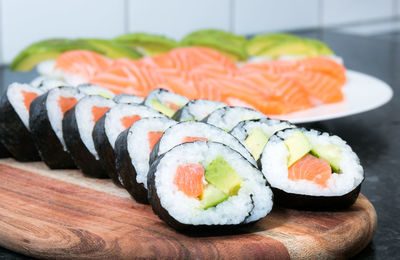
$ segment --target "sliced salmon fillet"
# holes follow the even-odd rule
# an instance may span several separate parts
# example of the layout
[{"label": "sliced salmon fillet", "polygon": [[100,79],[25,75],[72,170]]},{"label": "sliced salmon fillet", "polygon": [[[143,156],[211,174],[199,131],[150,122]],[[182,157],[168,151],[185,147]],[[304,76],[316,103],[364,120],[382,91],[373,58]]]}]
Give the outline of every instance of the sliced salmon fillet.
[{"label": "sliced salmon fillet", "polygon": [[174,179],[174,183],[180,191],[181,191],[189,197],[198,198],[202,195],[204,188],[203,179],[204,181],[204,169],[202,165],[194,163],[189,163],[187,164],[178,166]]},{"label": "sliced salmon fillet", "polygon": [[301,73],[304,71],[310,71],[323,73],[328,74],[338,79],[341,85],[345,84],[346,80],[346,70],[344,66],[338,63],[331,59],[324,57],[321,56],[317,57],[311,57],[303,59],[298,60],[297,63],[297,70]]},{"label": "sliced salmon fillet", "polygon": [[23,97],[23,102],[25,106],[25,107],[29,112],[30,108],[30,105],[35,98],[38,97],[38,94],[33,92],[29,92],[24,90],[21,90],[21,93]]},{"label": "sliced salmon fillet", "polygon": [[150,131],[149,133],[148,131],[148,136],[150,151],[152,150],[163,134],[163,132],[159,131]]},{"label": "sliced salmon fillet", "polygon": [[60,107],[61,111],[63,115],[70,109],[74,107],[77,103],[77,99],[73,97],[66,97],[60,96],[60,97],[57,102],[59,107]]},{"label": "sliced salmon fillet", "polygon": [[75,50],[71,51],[65,52],[58,57],[55,65],[55,69],[60,69],[65,72],[81,77],[84,79],[88,80],[100,72],[105,70],[111,65],[112,61],[106,57],[101,55],[94,52],[83,50]]},{"label": "sliced salmon fillet", "polygon": [[296,162],[291,166],[289,167],[288,172],[288,178],[294,181],[301,180],[305,180],[313,182],[323,187],[327,187],[327,183],[332,173],[332,170],[329,163],[325,160],[321,158],[318,158],[310,154],[307,154]]}]

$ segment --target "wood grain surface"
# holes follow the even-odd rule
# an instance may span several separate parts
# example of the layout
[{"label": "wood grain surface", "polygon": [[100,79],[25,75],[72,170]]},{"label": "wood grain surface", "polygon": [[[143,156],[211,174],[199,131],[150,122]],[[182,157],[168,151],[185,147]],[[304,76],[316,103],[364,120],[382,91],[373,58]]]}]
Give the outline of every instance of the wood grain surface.
[{"label": "wood grain surface", "polygon": [[0,245],[17,252],[40,258],[75,259],[131,259],[136,257],[147,258],[244,259],[336,259],[351,257],[363,249],[371,240],[376,228],[377,218],[375,210],[370,202],[362,194],[353,206],[345,211],[329,212],[313,212],[274,208],[270,215],[253,225],[239,229],[236,234],[216,234],[209,236],[184,235],[176,232],[154,215],[150,206],[142,205],[132,200],[126,191],[116,186],[109,180],[94,179],[85,177],[77,170],[49,170],[42,162],[28,163],[18,163],[11,159],[0,159]]}]

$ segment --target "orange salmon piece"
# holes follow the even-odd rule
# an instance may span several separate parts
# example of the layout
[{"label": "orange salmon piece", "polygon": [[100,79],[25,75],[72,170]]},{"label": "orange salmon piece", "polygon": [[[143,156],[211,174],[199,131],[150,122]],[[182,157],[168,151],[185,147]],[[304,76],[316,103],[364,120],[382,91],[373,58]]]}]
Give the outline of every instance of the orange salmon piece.
[{"label": "orange salmon piece", "polygon": [[103,107],[93,106],[91,110],[93,116],[94,122],[96,122],[111,108],[107,107]]},{"label": "orange salmon piece", "polygon": [[60,107],[62,114],[64,115],[67,111],[75,106],[77,102],[77,99],[73,97],[66,97],[60,96],[60,97],[57,102],[59,107]]},{"label": "orange salmon piece", "polygon": [[151,131],[147,133],[149,134],[148,135],[150,151],[154,148],[155,145],[159,140],[163,134],[163,132],[159,131]]},{"label": "orange salmon piece", "polygon": [[291,166],[289,167],[288,172],[288,178],[293,181],[302,180],[307,180],[319,185],[323,187],[327,187],[327,183],[332,173],[332,170],[329,163],[325,160],[321,158],[318,158],[310,154],[307,154]]},{"label": "orange salmon piece", "polygon": [[112,61],[106,57],[101,55],[94,52],[83,50],[74,50],[72,51],[65,52],[58,57],[55,65],[55,69],[60,69],[64,71],[72,74],[77,75],[87,80],[94,76],[98,73],[105,70],[110,66]]},{"label": "orange salmon piece", "polygon": [[183,139],[183,143],[191,142],[200,141],[208,141],[208,139],[203,137],[192,137],[188,136]]},{"label": "orange salmon piece", "polygon": [[202,195],[204,188],[203,180],[205,171],[202,165],[194,163],[190,163],[178,166],[174,179],[174,183],[180,191],[181,191],[189,197],[198,198]]},{"label": "orange salmon piece", "polygon": [[134,115],[130,116],[126,116],[120,119],[120,120],[122,124],[125,128],[125,129],[129,128],[132,124],[141,119],[141,117],[137,115]]},{"label": "orange salmon piece", "polygon": [[298,63],[298,69],[299,73],[302,73],[302,71],[309,71],[322,73],[330,75],[333,77],[337,78],[342,86],[346,81],[346,74],[345,72],[346,70],[344,66],[331,59],[324,57],[308,57],[310,58],[305,58],[297,61]]},{"label": "orange salmon piece", "polygon": [[21,94],[23,95],[23,102],[28,112],[30,109],[30,105],[33,100],[37,97],[38,97],[38,94],[33,92],[29,92],[24,90],[21,90]]}]

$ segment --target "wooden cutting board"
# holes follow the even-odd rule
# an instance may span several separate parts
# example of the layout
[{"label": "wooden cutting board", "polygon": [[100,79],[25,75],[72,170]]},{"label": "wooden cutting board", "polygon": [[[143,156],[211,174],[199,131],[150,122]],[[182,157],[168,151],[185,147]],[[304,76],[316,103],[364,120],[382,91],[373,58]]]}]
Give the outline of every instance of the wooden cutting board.
[{"label": "wooden cutting board", "polygon": [[274,208],[270,215],[250,227],[238,229],[237,234],[219,234],[211,236],[189,236],[178,233],[169,227],[154,214],[149,206],[139,204],[130,198],[126,191],[117,187],[109,180],[92,179],[85,177],[77,170],[49,170],[42,162],[28,163],[19,163],[11,159],[1,159],[0,164],[0,245],[16,252],[40,258],[79,259],[130,259],[134,257],[157,258],[196,258],[213,259],[217,258],[252,259],[333,259],[350,257],[361,251],[371,240],[377,225],[377,218],[375,210],[371,203],[362,195],[352,207],[344,211],[330,212],[313,212]]}]

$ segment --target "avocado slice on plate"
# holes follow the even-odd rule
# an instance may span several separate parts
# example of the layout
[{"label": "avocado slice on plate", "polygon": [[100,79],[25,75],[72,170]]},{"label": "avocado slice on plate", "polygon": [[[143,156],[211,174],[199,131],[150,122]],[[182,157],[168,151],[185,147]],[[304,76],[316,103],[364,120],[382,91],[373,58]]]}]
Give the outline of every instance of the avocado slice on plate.
[{"label": "avocado slice on plate", "polygon": [[81,40],[86,42],[90,45],[99,50],[103,52],[105,56],[106,56],[113,59],[120,58],[125,58],[138,59],[142,57],[143,56],[135,47],[125,44],[116,42],[111,40],[99,39],[81,39]]},{"label": "avocado slice on plate", "polygon": [[165,53],[169,51],[174,48],[178,47],[178,43],[172,39],[168,38],[164,36],[142,33],[132,33],[120,36],[114,39],[115,42],[126,44],[130,46],[136,47],[142,54],[147,56],[151,55],[155,55]]},{"label": "avocado slice on plate", "polygon": [[248,54],[252,56],[260,56],[263,50],[273,45],[274,45],[287,41],[300,39],[300,38],[294,35],[281,33],[275,33],[273,34],[264,34],[258,35],[252,38],[247,42],[245,47]]},{"label": "avocado slice on plate", "polygon": [[100,50],[86,42],[81,40],[57,39],[50,39],[48,40],[41,41],[32,44],[23,50],[15,57],[10,66],[11,70],[22,71],[29,71],[35,67],[38,63],[44,60],[53,59],[57,58],[61,54],[67,51],[80,49],[85,50],[93,51],[101,54],[105,54]]},{"label": "avocado slice on plate", "polygon": [[186,46],[201,46],[206,47],[217,50],[227,56],[231,59],[235,61],[240,61],[247,60],[247,53],[245,49],[246,37],[237,35],[221,30],[208,29],[206,30],[200,30],[193,32],[189,34],[181,40],[181,45]]}]

